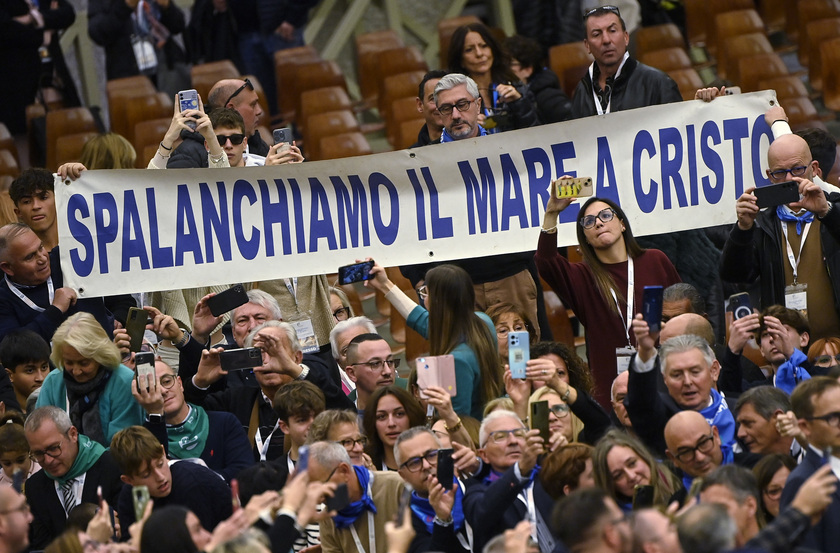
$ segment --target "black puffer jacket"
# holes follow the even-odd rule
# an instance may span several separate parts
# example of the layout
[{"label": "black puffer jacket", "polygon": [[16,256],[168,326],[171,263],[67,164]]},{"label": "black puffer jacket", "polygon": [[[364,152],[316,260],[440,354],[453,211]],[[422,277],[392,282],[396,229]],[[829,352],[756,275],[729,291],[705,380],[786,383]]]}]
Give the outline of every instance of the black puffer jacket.
[{"label": "black puffer jacket", "polygon": [[[614,84],[611,99],[610,112],[614,112],[662,104],[682,101],[682,97],[676,83],[664,72],[629,58],[626,62]],[[578,118],[590,116],[597,114],[593,92],[593,85],[588,71],[575,90],[572,109],[574,118]]]},{"label": "black puffer jacket", "polygon": [[[520,82],[511,83],[522,96],[519,100],[506,104],[508,108],[510,116],[507,123],[501,123],[497,126],[496,131],[497,132],[527,128],[539,125],[541,122],[538,115],[536,101],[528,85]],[[496,119],[502,122],[504,119]]]},{"label": "black puffer jacket", "polygon": [[557,75],[549,69],[543,69],[534,73],[529,80],[528,85],[536,100],[537,109],[540,121],[544,124],[554,123],[568,120],[572,118],[572,102],[561,88]]}]

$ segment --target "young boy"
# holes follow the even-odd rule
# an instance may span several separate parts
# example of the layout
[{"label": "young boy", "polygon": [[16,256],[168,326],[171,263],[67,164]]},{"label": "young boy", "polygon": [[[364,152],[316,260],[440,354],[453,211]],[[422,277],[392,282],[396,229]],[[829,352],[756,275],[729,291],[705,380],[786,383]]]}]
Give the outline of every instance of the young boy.
[{"label": "young boy", "polygon": [[131,426],[120,431],[112,438],[110,451],[122,474],[121,479],[125,484],[119,496],[117,507],[120,523],[130,526],[135,520],[132,493],[132,488],[138,486],[148,487],[150,497],[154,500],[154,508],[170,505],[179,505],[187,508],[195,514],[205,529],[212,531],[218,524],[232,515],[231,491],[223,479],[206,467],[191,461],[168,462],[162,445],[148,429],[138,426]]},{"label": "young boy", "polygon": [[23,171],[19,177],[12,182],[9,189],[9,194],[15,206],[14,211],[20,222],[29,226],[41,240],[46,250],[50,252],[58,243],[58,236],[56,220],[56,210],[54,192],[54,182],[52,174],[44,169],[33,168]]},{"label": "young boy", "polygon": [[285,458],[289,473],[292,473],[299,457],[299,448],[306,443],[309,428],[317,415],[325,410],[325,396],[319,388],[310,382],[306,381],[293,381],[281,387],[275,395],[273,406],[279,417],[278,428],[289,437],[291,447]]},{"label": "young boy", "polygon": [[[22,413],[26,414],[26,402],[31,393],[40,387],[51,369],[49,362],[50,354],[50,348],[47,342],[39,335],[33,331],[20,329],[9,333],[0,343],[0,363],[5,369],[12,384],[16,398]],[[14,406],[6,405],[7,409]]]}]

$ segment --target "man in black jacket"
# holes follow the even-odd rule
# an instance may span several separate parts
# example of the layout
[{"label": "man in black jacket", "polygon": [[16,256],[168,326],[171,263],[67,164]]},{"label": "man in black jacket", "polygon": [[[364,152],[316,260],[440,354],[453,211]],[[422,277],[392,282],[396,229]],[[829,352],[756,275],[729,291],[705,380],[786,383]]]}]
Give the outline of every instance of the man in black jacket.
[{"label": "man in black jacket", "polygon": [[588,11],[584,16],[586,31],[585,45],[595,60],[577,87],[573,99],[572,112],[574,118],[578,118],[667,103],[683,101],[678,86],[668,75],[657,69],[644,65],[629,57],[627,50],[629,39],[625,23],[616,7],[604,6]]},{"label": "man in black jacket", "polygon": [[840,214],[835,204],[840,198],[840,194],[826,195],[818,185],[812,182],[817,165],[805,140],[793,134],[776,137],[768,151],[768,176],[773,184],[792,180],[797,183],[800,201],[759,211],[754,187],[745,190],[736,203],[737,224],[733,226],[721,256],[720,275],[725,282],[751,283],[761,276],[761,308],[776,304],[807,312],[811,340],[840,335],[840,256]]}]

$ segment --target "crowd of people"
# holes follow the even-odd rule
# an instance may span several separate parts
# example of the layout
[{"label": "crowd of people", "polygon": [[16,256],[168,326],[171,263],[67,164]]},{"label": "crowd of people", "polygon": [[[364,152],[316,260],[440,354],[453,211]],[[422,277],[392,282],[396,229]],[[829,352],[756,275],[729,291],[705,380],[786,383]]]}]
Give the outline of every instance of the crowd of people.
[{"label": "crowd of people", "polygon": [[[738,217],[734,226],[707,231],[723,237],[711,279],[694,286],[677,261],[635,236],[619,203],[595,196],[576,206],[575,228],[582,261],[573,262],[558,245],[558,217],[576,201],[549,197],[534,251],[400,267],[417,297],[396,286],[378,259],[367,281],[429,344],[428,355],[451,363],[454,382],[433,384],[401,361],[370,319],[354,311],[345,293],[321,275],[246,283],[240,305],[220,316],[211,307],[223,286],[104,297],[80,296],[62,280],[53,175],[44,169],[27,169],[9,188],[20,221],[0,228],[0,462],[0,553],[43,550],[56,553],[121,552],[423,553],[630,552],[833,551],[840,539],[840,293],[836,279],[840,234],[839,190],[829,181],[836,143],[816,130],[793,135],[778,104],[765,114],[775,138],[766,157],[772,183],[795,181],[800,200],[761,211],[750,187],[730,207]],[[447,71],[430,71],[418,85],[417,107],[426,119],[415,146],[464,140],[534,125],[682,100],[671,78],[629,56],[627,24],[616,6],[598,6],[584,12],[585,44],[595,60],[570,101],[544,66],[538,43],[517,36],[501,44],[483,24],[468,24],[454,33]],[[245,167],[304,162],[295,144],[268,144],[256,129],[262,111],[248,79],[218,81],[198,110],[177,110],[148,169]],[[164,60],[179,59],[161,25],[178,32],[177,6],[162,2],[99,2],[91,3],[91,29],[113,38],[108,74],[126,69],[118,61],[132,26],[148,30]],[[585,329],[585,361],[573,347],[553,340],[543,299],[542,278]],[[83,171],[123,167],[124,141],[112,136],[90,142],[82,163],[68,163],[57,170],[61,178],[78,179]],[[295,44],[300,28],[259,0],[252,9],[273,10],[260,29],[242,29],[240,54],[279,38]],[[662,325],[652,327],[641,313],[645,286],[663,287]],[[510,368],[514,333],[530,345],[522,375]],[[756,309],[733,310],[721,298],[747,291]],[[230,368],[225,360],[252,347],[256,366]],[[139,310],[146,323],[142,340],[128,322]],[[698,89],[695,100],[714,101],[722,89]],[[701,229],[684,234],[684,244],[705,235]],[[726,332],[712,314],[725,312]]]}]

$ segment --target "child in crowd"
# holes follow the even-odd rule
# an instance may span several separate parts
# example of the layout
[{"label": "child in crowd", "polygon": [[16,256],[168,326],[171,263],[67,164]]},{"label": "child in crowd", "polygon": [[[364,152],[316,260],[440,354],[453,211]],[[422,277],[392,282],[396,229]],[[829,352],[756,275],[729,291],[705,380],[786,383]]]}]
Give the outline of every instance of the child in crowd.
[{"label": "child in crowd", "polygon": [[42,467],[29,456],[30,449],[24,433],[24,419],[20,413],[10,411],[0,418],[0,466],[2,470],[0,474],[0,486],[13,486],[15,474],[20,471],[24,476],[21,488],[22,493],[27,479]]},{"label": "child in crowd", "polygon": [[42,337],[33,331],[20,329],[9,333],[0,344],[0,361],[8,374],[21,410],[25,415],[27,400],[33,391],[40,388],[51,369],[49,362],[51,352],[49,345]]}]

